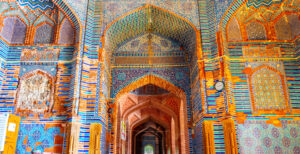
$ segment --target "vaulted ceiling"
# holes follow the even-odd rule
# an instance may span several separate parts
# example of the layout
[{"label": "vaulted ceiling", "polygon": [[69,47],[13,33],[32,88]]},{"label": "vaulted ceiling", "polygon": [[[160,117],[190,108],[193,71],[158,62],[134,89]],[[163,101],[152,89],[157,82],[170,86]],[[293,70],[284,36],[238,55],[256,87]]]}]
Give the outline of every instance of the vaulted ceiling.
[{"label": "vaulted ceiling", "polygon": [[182,46],[189,52],[195,52],[196,46],[196,33],[192,24],[191,24],[186,20],[172,13],[157,7],[150,5],[146,5],[130,13],[125,16],[118,19],[109,26],[105,34],[105,48],[113,52],[123,44],[128,41],[136,37],[149,32],[149,26],[151,26],[151,33],[163,36],[177,42]]}]

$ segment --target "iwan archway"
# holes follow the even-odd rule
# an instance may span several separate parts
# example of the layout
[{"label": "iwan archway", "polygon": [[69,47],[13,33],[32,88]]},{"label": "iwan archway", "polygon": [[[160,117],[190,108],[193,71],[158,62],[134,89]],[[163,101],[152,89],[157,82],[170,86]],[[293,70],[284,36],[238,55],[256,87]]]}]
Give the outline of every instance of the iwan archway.
[{"label": "iwan archway", "polygon": [[[183,90],[175,86],[171,83],[163,79],[153,75],[146,75],[135,82],[131,83],[119,92],[116,98],[116,107],[115,109],[117,113],[114,117],[115,120],[113,126],[115,134],[114,147],[114,153],[127,153],[138,154],[140,153],[138,149],[147,145],[145,140],[139,140],[140,134],[145,134],[146,138],[150,136],[158,138],[154,147],[163,154],[166,153],[187,153],[188,147],[188,138],[187,115],[186,95]],[[151,94],[146,92],[142,93],[141,88],[151,92]],[[160,89],[156,92],[146,89],[155,89]]]},{"label": "iwan archway", "polygon": [[[110,72],[112,77],[110,94],[114,102],[114,106],[111,121],[113,126],[112,147],[113,153],[123,154],[128,153],[136,154],[145,152],[144,146],[149,149],[153,148],[155,154],[160,153],[184,154],[188,153],[189,146],[188,121],[188,110],[187,93],[190,93],[189,88],[190,69],[199,63],[196,62],[200,57],[200,48],[199,33],[193,25],[187,20],[175,14],[152,5],[145,5],[117,19],[109,25],[105,31],[103,41],[105,46],[100,51],[102,56],[100,60]],[[146,88],[155,89],[163,93],[149,93],[134,94],[140,88],[148,89]],[[185,73],[177,74],[176,70],[184,69]],[[157,68],[163,69],[165,73],[154,70]],[[138,139],[143,140],[143,144],[137,143]],[[188,82],[182,82],[179,80],[188,80]],[[109,71],[102,71],[103,75]],[[137,146],[142,146],[138,150]],[[144,141],[148,138],[149,142]],[[172,80],[176,77],[176,81]],[[151,136],[153,140],[150,142]],[[177,69],[171,70],[173,68]]]}]

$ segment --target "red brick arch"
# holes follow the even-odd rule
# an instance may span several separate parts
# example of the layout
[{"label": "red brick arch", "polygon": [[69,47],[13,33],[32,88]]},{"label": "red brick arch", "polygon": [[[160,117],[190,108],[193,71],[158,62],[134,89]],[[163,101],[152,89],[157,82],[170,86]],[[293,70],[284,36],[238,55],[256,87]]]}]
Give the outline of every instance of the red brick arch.
[{"label": "red brick arch", "polygon": [[[147,75],[128,85],[124,88],[117,94],[115,102],[116,110],[116,114],[114,114],[114,118],[115,120],[113,123],[113,127],[115,132],[114,134],[116,135],[113,140],[114,144],[114,153],[116,153],[118,148],[119,140],[118,135],[119,129],[119,125],[121,122],[121,116],[118,110],[120,109],[119,104],[119,100],[122,96],[127,94],[132,91],[140,87],[150,84],[152,84],[156,86],[164,89],[172,93],[181,99],[180,105],[180,111],[179,115],[177,115],[179,122],[179,126],[180,130],[179,134],[181,139],[181,143],[180,147],[181,151],[180,153],[184,154],[188,153],[189,138],[188,137],[188,129],[187,122],[188,124],[187,115],[187,110],[186,95],[184,91],[180,88],[165,80],[159,77],[152,75]],[[147,105],[149,103],[147,103],[143,105]]]}]

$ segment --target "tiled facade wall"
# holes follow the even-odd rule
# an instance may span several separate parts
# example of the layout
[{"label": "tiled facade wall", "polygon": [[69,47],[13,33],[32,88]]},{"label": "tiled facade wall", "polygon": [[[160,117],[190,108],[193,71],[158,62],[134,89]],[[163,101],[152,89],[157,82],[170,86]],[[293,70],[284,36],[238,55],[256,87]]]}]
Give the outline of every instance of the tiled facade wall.
[{"label": "tiled facade wall", "polygon": [[[73,46],[67,46],[45,47],[39,50],[47,50],[51,49],[60,48],[58,59],[52,62],[51,61],[45,62],[47,60],[43,60],[43,62],[35,61],[36,60],[23,61],[19,58],[14,58],[18,56],[21,57],[22,50],[30,48],[33,50],[38,47],[18,46],[14,46],[9,48],[8,55],[4,71],[5,73],[3,81],[3,85],[1,91],[1,112],[9,112],[13,113],[17,110],[14,105],[18,86],[19,80],[24,74],[31,72],[38,69],[45,71],[52,75],[56,78],[55,91],[55,101],[51,115],[47,114],[45,115],[41,114],[37,115],[33,113],[29,114],[28,117],[23,117],[21,123],[26,123],[26,126],[35,125],[31,123],[41,123],[37,125],[51,125],[57,123],[65,123],[67,119],[70,112],[70,108],[72,105],[72,98],[70,93],[73,93],[71,87],[72,68],[73,69],[72,63],[65,62],[72,59],[73,53],[75,49]],[[34,147],[37,141],[34,140],[28,141],[30,145],[24,145],[27,143],[19,141],[18,146],[23,148],[18,152],[23,153],[24,151],[31,152],[30,150],[35,150]],[[56,147],[52,147],[54,138],[51,138],[51,132],[48,132],[50,136],[49,135],[46,142],[52,142],[47,146],[42,143],[36,150],[40,150],[44,151],[47,147],[49,152],[51,150],[51,146],[53,151],[57,150]],[[55,141],[60,143],[59,147],[59,151],[63,151],[62,147],[62,143],[64,140],[64,130],[62,130],[60,134],[59,141]],[[21,129],[20,133],[25,136],[30,136],[30,132]],[[47,133],[46,129],[40,129],[39,132],[43,133]]]},{"label": "tiled facade wall", "polygon": [[282,127],[277,127],[273,125],[267,124],[265,120],[248,120],[243,124],[238,124],[237,129],[237,135],[239,139],[240,146],[239,149],[240,153],[255,153],[259,154],[266,153],[286,153],[295,154],[300,152],[299,141],[299,121],[290,121],[282,120]]},{"label": "tiled facade wall", "polygon": [[[77,56],[78,47],[71,45],[60,45],[51,43],[37,45],[27,40],[36,36],[31,36],[27,33],[25,43],[11,44],[7,45],[1,38],[1,54],[1,87],[0,112],[9,112],[22,116],[21,121],[17,146],[17,153],[30,153],[35,150],[40,150],[46,152],[62,153],[65,149],[66,137],[65,139],[66,125],[67,121],[72,110],[72,105],[74,90],[74,63],[73,58]],[[54,93],[53,95],[54,103],[51,107],[51,113],[47,112],[43,113],[28,112],[24,114],[23,112],[17,112],[16,103],[17,92],[20,87],[20,80],[29,73],[35,72],[38,70],[44,72],[55,79],[55,84],[52,88]],[[69,20],[75,25],[73,26],[66,27],[62,25],[62,29],[65,31],[73,32],[74,37],[78,31],[79,27],[77,20],[63,1],[39,1],[35,3],[31,1],[25,1],[20,0],[16,1],[9,1],[9,3],[1,0],[1,13],[5,11],[7,12],[2,16],[18,16],[22,19],[24,23],[28,24],[33,23],[36,18],[26,18],[19,7],[20,5],[29,16],[33,14],[27,13],[36,9],[47,11],[47,15],[54,9],[61,9],[60,16],[58,23],[64,18],[62,11],[69,17],[64,21]],[[41,33],[37,32],[37,36],[44,36],[46,31],[42,31]],[[42,17],[40,21],[47,20],[51,23],[49,18]],[[71,39],[66,42],[74,42],[72,37],[65,37]],[[38,10],[35,15],[40,15]],[[27,31],[29,31],[29,26],[27,25]],[[13,33],[17,35],[21,33]],[[1,17],[1,23],[3,18]]]},{"label": "tiled facade wall", "polygon": [[[64,149],[66,141],[65,136],[65,128],[61,123],[74,122],[80,122],[79,153],[89,153],[90,123],[102,123],[101,152],[110,152],[113,145],[111,141],[112,125],[110,121],[110,116],[107,112],[110,106],[116,102],[108,99],[115,97],[121,89],[145,75],[154,75],[164,79],[183,89],[187,94],[188,119],[195,122],[189,130],[190,140],[190,153],[203,153],[202,122],[206,120],[213,120],[213,129],[215,152],[225,153],[225,145],[223,127],[221,121],[225,113],[231,112],[237,123],[237,134],[240,153],[264,153],[268,152],[299,153],[298,140],[298,123],[295,119],[300,110],[299,86],[300,70],[299,66],[300,44],[300,38],[290,42],[279,41],[269,42],[232,42],[227,44],[227,39],[223,38],[225,48],[218,45],[217,32],[225,32],[227,23],[234,12],[243,4],[257,7],[268,7],[273,3],[269,0],[259,1],[247,1],[239,0],[235,1],[229,0],[167,1],[150,1],[154,5],[160,7],[186,19],[194,25],[201,35],[202,54],[203,60],[195,55],[191,56],[189,67],[179,68],[141,68],[131,69],[110,67],[110,59],[101,58],[105,42],[102,37],[108,25],[122,15],[144,5],[146,1],[128,1],[90,0],[89,4],[84,0],[53,0],[53,4],[57,6],[65,12],[75,26],[76,36],[76,42],[79,42],[79,46],[57,45],[46,45],[42,46],[32,45],[8,45],[0,38],[0,112],[9,112],[14,113],[15,109],[14,105],[19,79],[25,74],[38,68],[43,70],[56,77],[55,93],[56,98],[52,116],[36,115],[32,114],[27,117],[23,117],[17,147],[19,153],[29,152],[33,150],[52,151]],[[285,92],[288,97],[290,112],[284,115],[264,114],[257,114],[253,112],[249,81],[248,65],[255,66],[265,64],[275,66],[280,65],[279,69],[284,76],[284,80],[287,88]],[[256,47],[279,48],[282,56],[278,59],[259,58],[249,62],[243,53],[245,47]],[[21,4],[33,8],[44,6],[40,9],[45,9],[52,6],[52,4],[26,3],[22,0],[17,0]],[[224,81],[227,89],[218,93],[214,88],[215,81]],[[36,51],[37,54],[32,57],[21,54],[27,51]],[[249,134],[257,129],[262,130],[261,134]],[[224,49],[225,59],[217,56],[224,56],[218,52]],[[273,129],[281,133],[278,137],[273,133]],[[29,137],[35,133],[39,135]],[[267,133],[262,136],[263,132]],[[16,3],[13,7],[17,7]]]},{"label": "tiled facade wall", "polygon": [[1,45],[0,49],[1,57],[0,55],[1,60],[0,65],[0,88],[1,90],[4,74],[5,76],[5,71],[4,73],[5,67],[4,68],[6,59],[7,56],[8,46],[1,38],[0,41],[0,45]]},{"label": "tiled facade wall", "polygon": [[80,132],[78,147],[78,152],[83,153],[88,153],[89,151],[90,127],[91,123],[100,123],[102,126],[101,135],[101,150],[104,154],[106,151],[106,143],[107,121],[106,114],[107,110],[106,105],[108,98],[108,94],[104,95],[102,91],[102,87],[99,85],[104,85],[108,78],[101,80],[101,72],[105,70],[101,67],[104,63],[99,62],[99,56],[101,56],[101,52],[98,51],[103,47],[101,41],[101,32],[103,24],[103,5],[102,0],[92,0],[86,5],[88,6],[86,11],[87,15],[83,21],[86,22],[86,27],[83,31],[82,42],[83,53],[79,56],[83,58],[80,60],[78,65],[79,69],[78,74],[79,78],[77,79],[80,84],[80,90],[77,104],[78,114],[80,117],[79,121],[80,123]]},{"label": "tiled facade wall", "polygon": [[18,138],[17,148],[16,153],[19,154],[30,154],[34,150],[38,150],[46,152],[61,153],[63,153],[64,149],[64,143],[65,127],[64,127],[60,124],[28,124],[24,123],[26,124],[21,124],[20,127]]}]

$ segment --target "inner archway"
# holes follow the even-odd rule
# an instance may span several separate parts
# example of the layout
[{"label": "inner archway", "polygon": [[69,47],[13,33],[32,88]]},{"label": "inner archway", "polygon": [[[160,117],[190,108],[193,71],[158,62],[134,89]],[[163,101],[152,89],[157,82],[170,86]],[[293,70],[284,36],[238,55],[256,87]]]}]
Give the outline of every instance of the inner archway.
[{"label": "inner archway", "polygon": [[133,143],[132,150],[134,154],[164,154],[166,153],[165,148],[167,147],[165,143],[166,139],[166,134],[168,133],[163,126],[160,125],[150,120],[136,127],[132,130],[133,134],[132,137]]},{"label": "inner archway", "polygon": [[136,151],[142,151],[142,145],[139,145],[140,149],[136,149],[136,139],[142,139],[143,136],[139,136],[139,134],[146,134],[146,136],[152,134],[152,138],[156,138],[157,145],[155,149],[157,153],[187,153],[188,145],[186,98],[185,93],[179,88],[167,81],[158,77],[152,75],[148,75],[127,86],[120,91],[117,96],[115,110],[117,113],[113,119],[115,119],[113,123],[115,135],[114,140],[115,145],[114,149],[116,153],[136,153]]}]

